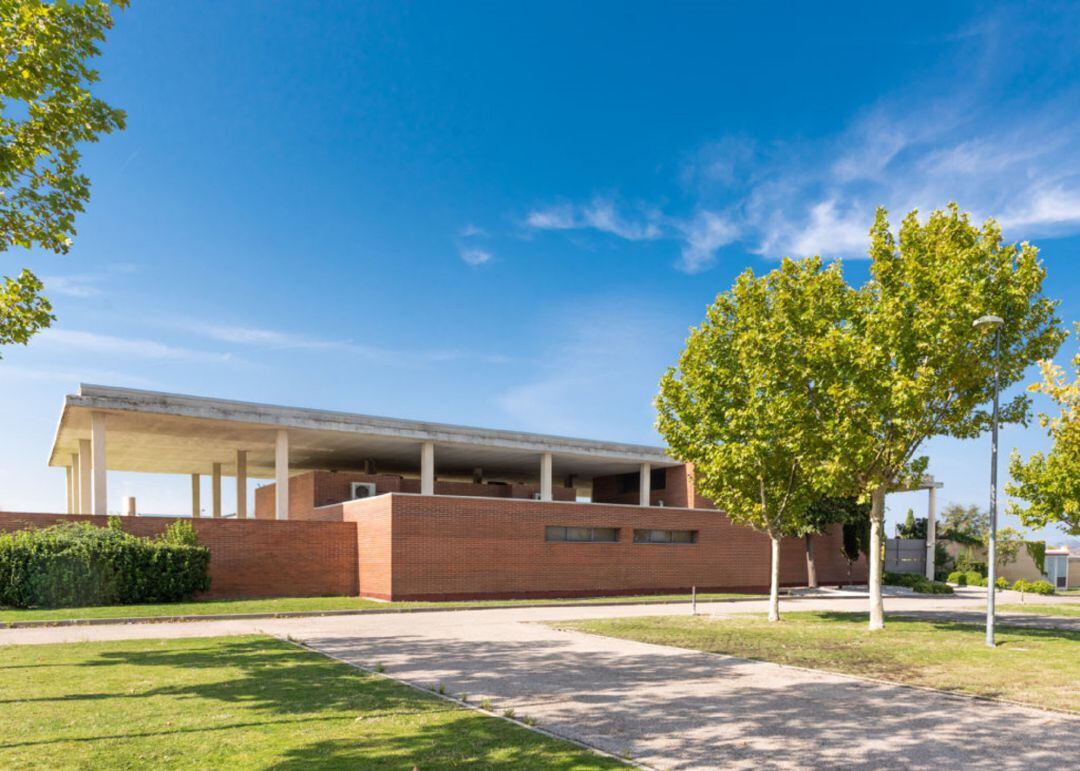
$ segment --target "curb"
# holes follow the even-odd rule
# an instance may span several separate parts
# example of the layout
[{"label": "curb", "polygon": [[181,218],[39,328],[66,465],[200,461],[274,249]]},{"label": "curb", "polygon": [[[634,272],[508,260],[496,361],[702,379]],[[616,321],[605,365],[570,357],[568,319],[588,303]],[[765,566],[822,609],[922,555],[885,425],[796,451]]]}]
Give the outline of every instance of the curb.
[{"label": "curb", "polygon": [[[201,621],[253,620],[326,617],[331,616],[341,616],[493,610],[546,607],[607,607],[651,605],[690,605],[690,599],[682,600],[639,600],[623,602],[577,602],[570,600],[563,602],[526,602],[469,605],[371,608],[332,610],[222,614],[198,614],[159,616],[127,616],[104,618],[36,620],[0,622],[0,630],[9,629],[130,624],[179,623]],[[767,595],[718,599],[699,599],[696,604],[735,603],[767,600]],[[783,601],[820,600],[847,600],[860,598],[830,595],[801,595],[791,596],[781,595]]]}]

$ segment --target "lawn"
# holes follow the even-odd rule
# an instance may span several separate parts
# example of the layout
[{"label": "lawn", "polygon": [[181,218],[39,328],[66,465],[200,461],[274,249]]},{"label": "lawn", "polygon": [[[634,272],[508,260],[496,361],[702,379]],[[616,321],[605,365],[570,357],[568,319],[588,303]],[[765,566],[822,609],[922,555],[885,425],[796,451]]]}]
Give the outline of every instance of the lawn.
[{"label": "lawn", "polygon": [[467,766],[515,769],[601,769],[621,766],[618,762],[499,719],[470,710],[269,637],[225,638],[86,643],[4,647],[0,667],[0,692],[4,729],[0,744],[0,768],[122,768],[145,767],[196,768],[441,768]]},{"label": "lawn", "polygon": [[1046,604],[1033,604],[1035,603],[997,605],[996,609],[1000,612],[1029,613],[1042,615],[1062,617],[1080,617],[1080,602],[1074,603]]},{"label": "lawn", "polygon": [[867,614],[828,612],[786,614],[781,623],[771,623],[759,614],[724,617],[652,617],[560,622],[555,626],[623,638],[881,679],[901,683],[926,686],[1080,712],[1080,632],[999,627],[995,650],[984,646],[984,629],[974,624],[888,619],[885,631],[867,632]]},{"label": "lawn", "polygon": [[[502,605],[525,605],[627,603],[650,601],[690,601],[690,595],[650,595],[646,596],[624,596],[539,600],[498,600],[436,603],[406,602],[389,603],[355,597],[296,597],[236,600],[216,600],[146,605],[128,605],[49,609],[0,609],[0,623],[19,621],[52,621],[86,619],[235,614],[250,613],[280,613],[314,611],[324,612],[384,609],[404,609],[434,607],[454,608],[467,606]],[[753,598],[755,595],[728,594],[699,594],[698,599],[702,601],[739,598]]]}]

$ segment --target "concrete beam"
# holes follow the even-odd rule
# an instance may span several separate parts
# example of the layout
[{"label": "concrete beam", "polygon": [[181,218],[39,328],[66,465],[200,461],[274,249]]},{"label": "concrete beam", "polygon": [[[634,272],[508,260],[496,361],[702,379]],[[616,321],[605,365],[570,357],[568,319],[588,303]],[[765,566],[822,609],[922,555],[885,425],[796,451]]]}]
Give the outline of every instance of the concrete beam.
[{"label": "concrete beam", "polygon": [[641,463],[639,471],[639,505],[647,507],[651,502],[651,464],[647,463]]},{"label": "concrete beam", "polygon": [[65,496],[66,500],[65,505],[65,509],[66,513],[70,514],[74,513],[73,506],[73,474],[71,466],[65,466]]},{"label": "concrete beam", "polygon": [[192,518],[201,518],[201,479],[199,474],[191,474],[191,488],[192,510]]},{"label": "concrete beam", "polygon": [[275,477],[276,519],[286,521],[289,517],[289,440],[288,431],[279,428],[276,435],[275,452]]},{"label": "concrete beam", "polygon": [[247,519],[247,450],[237,450],[236,459],[236,513],[238,519]]},{"label": "concrete beam", "polygon": [[420,491],[422,495],[434,495],[435,470],[435,463],[434,442],[424,442],[421,447],[421,470]]},{"label": "concrete beam", "polygon": [[79,496],[80,504],[78,513],[85,514],[92,514],[92,477],[91,441],[87,439],[79,439],[79,466],[80,470],[79,489]]},{"label": "concrete beam", "polygon": [[212,465],[212,517],[219,518],[222,516],[222,500],[221,477],[221,462],[214,462]]}]

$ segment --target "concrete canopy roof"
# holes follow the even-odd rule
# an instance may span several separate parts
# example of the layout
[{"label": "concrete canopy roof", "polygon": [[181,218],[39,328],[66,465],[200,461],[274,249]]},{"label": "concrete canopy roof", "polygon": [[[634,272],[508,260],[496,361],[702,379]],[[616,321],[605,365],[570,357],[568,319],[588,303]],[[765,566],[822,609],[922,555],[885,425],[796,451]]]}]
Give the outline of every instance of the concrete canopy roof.
[{"label": "concrete canopy roof", "polygon": [[141,390],[81,384],[77,395],[66,396],[49,461],[50,466],[68,466],[81,438],[90,439],[90,416],[93,411],[106,414],[106,465],[109,470],[185,474],[210,472],[212,462],[222,463],[223,474],[235,474],[236,450],[247,450],[249,476],[274,477],[274,446],[277,429],[288,429],[291,470],[323,469],[360,470],[365,459],[375,459],[377,471],[417,473],[422,442],[433,441],[436,446],[436,469],[439,474],[468,474],[477,466],[488,476],[535,478],[539,472],[539,455],[552,452],[555,475],[579,474],[586,477],[636,471],[643,462],[659,467],[676,465],[663,448],[370,416],[343,412],[286,407]]}]

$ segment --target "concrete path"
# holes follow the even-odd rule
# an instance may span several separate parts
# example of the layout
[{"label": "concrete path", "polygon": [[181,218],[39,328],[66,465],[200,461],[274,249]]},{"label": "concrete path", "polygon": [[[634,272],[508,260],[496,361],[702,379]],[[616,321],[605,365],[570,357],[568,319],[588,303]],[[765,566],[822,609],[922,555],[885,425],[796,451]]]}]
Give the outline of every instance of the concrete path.
[{"label": "concrete path", "polygon": [[[467,693],[472,702],[490,698],[494,708],[536,718],[540,727],[658,768],[754,768],[887,767],[1025,768],[1071,764],[1080,718],[899,686],[878,685],[848,677],[646,644],[554,630],[540,621],[687,613],[686,607],[660,605],[624,607],[568,607],[250,621],[0,630],[0,643],[255,633],[290,635],[325,653],[368,668],[382,664],[390,676],[430,688],[442,682],[449,693]],[[943,612],[974,607],[965,600],[888,598],[889,612]],[[788,609],[864,609],[865,600],[801,601],[786,603]],[[737,612],[763,609],[763,603],[714,603],[712,611]]]}]

